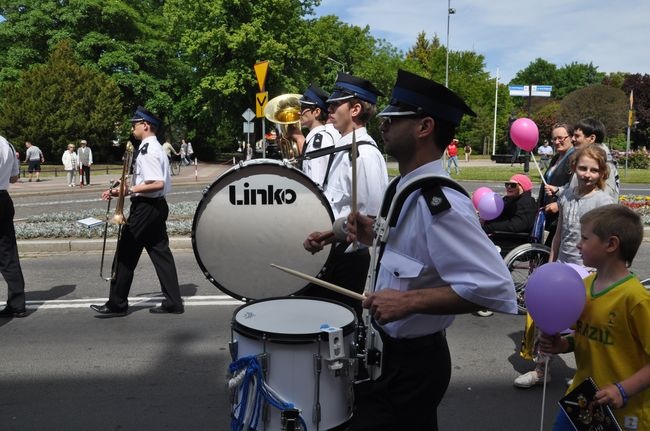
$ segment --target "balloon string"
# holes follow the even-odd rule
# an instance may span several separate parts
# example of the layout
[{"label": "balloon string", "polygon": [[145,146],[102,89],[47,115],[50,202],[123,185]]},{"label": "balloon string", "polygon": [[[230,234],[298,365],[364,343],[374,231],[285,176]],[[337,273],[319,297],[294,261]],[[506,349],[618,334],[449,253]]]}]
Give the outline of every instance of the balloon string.
[{"label": "balloon string", "polygon": [[545,400],[547,383],[548,367],[549,357],[545,354],[544,361],[544,370],[543,393],[541,410],[540,431],[543,431],[544,427],[544,420]]},{"label": "balloon string", "polygon": [[531,157],[538,172],[540,176],[541,180],[545,186],[548,185],[540,168],[537,162],[533,153],[531,151]]}]

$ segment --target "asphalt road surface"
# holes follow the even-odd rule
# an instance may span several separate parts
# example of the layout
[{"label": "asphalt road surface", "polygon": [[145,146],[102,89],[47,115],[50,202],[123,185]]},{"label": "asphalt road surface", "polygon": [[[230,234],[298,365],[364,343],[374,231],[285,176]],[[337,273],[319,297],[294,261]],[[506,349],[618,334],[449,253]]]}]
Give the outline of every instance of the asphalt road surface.
[{"label": "asphalt road surface", "polygon": [[[88,308],[90,303],[103,303],[107,294],[107,285],[98,276],[99,254],[43,256],[25,258],[22,262],[27,284],[27,296],[30,313],[26,318],[0,321],[0,430],[139,430],[148,429],[229,430],[229,396],[225,386],[226,369],[231,360],[228,350],[233,312],[240,303],[224,295],[203,277],[191,251],[176,251],[175,255],[186,311],[184,315],[151,315],[146,309],[158,303],[159,287],[148,256],[142,256],[131,294],[131,313],[126,317],[107,319],[99,318]],[[524,321],[522,316],[496,315],[485,318],[466,314],[458,318],[447,334],[454,362],[450,388],[439,410],[441,430],[539,430],[542,405],[542,387],[524,390],[514,388],[511,383],[518,373],[529,370],[529,364],[520,359],[516,351],[521,338]],[[574,361],[569,355],[551,363],[552,380],[547,386],[544,430],[549,428],[567,379],[571,377]],[[633,269],[648,276],[648,251],[645,245]]]}]

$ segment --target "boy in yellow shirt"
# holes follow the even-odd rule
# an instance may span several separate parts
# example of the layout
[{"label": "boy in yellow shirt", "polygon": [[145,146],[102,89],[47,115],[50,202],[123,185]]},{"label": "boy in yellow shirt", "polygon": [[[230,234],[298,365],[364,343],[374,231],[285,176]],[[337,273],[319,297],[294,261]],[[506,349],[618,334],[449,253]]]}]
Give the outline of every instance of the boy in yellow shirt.
[{"label": "boy in yellow shirt", "polygon": [[[585,266],[597,268],[597,272],[585,278],[587,301],[584,309],[574,327],[575,333],[567,336],[543,334],[540,339],[540,350],[549,353],[575,353],[577,369],[572,385],[568,388],[567,394],[588,377],[592,377],[600,389],[595,396],[596,403],[610,405],[623,430],[650,430],[650,391],[645,391],[650,385],[650,295],[636,277],[628,269],[637,252],[643,237],[643,227],[640,217],[632,210],[622,205],[612,204],[593,209],[581,217],[581,238],[577,246],[581,253]],[[553,431],[574,429],[561,409],[557,416]]]}]

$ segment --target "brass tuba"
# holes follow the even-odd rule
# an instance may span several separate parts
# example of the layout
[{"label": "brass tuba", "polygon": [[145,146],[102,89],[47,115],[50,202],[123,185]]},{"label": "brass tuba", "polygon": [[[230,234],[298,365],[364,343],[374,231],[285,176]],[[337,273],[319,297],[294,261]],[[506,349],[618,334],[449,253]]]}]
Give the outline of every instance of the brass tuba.
[{"label": "brass tuba", "polygon": [[301,129],[300,118],[301,109],[300,102],[301,94],[284,94],[271,99],[267,104],[264,111],[265,117],[270,121],[280,126],[279,148],[284,159],[294,160],[301,155],[298,143],[288,137],[288,129],[291,124]]},{"label": "brass tuba", "polygon": [[[111,181],[110,188],[118,187],[118,193],[116,206],[114,215],[110,217],[111,198],[108,201],[106,216],[106,220],[104,228],[103,243],[100,267],[100,277],[107,281],[115,280],[117,273],[117,257],[119,250],[119,243],[123,225],[127,223],[123,213],[124,207],[124,202],[128,189],[128,177],[133,159],[134,149],[132,144],[129,140],[126,145],[125,152],[123,156],[123,162],[121,178],[117,181]],[[114,259],[112,267],[111,276],[107,278],[103,276],[104,261],[108,229],[109,223],[118,225],[117,242]]]}]

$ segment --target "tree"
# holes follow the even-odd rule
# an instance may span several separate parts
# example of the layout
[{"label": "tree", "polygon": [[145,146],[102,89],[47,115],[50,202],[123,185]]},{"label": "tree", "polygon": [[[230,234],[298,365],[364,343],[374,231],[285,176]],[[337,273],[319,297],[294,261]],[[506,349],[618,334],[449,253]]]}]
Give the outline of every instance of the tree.
[{"label": "tree", "polygon": [[525,85],[556,85],[557,70],[557,66],[541,58],[537,58],[525,68],[519,71],[511,81],[510,84]]},{"label": "tree", "polygon": [[570,123],[575,123],[583,118],[589,117],[593,117],[602,121],[606,128],[607,132],[607,136],[615,136],[623,132],[627,124],[628,99],[623,91],[619,89],[599,84],[583,88],[575,91],[566,96],[561,102],[560,117],[563,121]]},{"label": "tree", "polygon": [[602,83],[605,74],[597,71],[598,68],[591,63],[587,64],[582,64],[573,62],[564,66],[557,70],[554,90],[553,95],[557,98],[562,98],[573,91],[592,85]]},{"label": "tree", "polygon": [[0,129],[7,138],[17,143],[20,148],[25,140],[30,140],[40,147],[48,160],[58,160],[60,155],[70,143],[77,144],[79,139],[84,138],[92,145],[97,160],[107,160],[115,134],[115,124],[121,119],[122,107],[119,88],[109,77],[95,69],[80,65],[76,59],[69,42],[64,41],[57,46],[46,64],[33,67],[19,76],[19,80],[14,83],[7,83],[2,90],[4,96],[0,105]]}]

